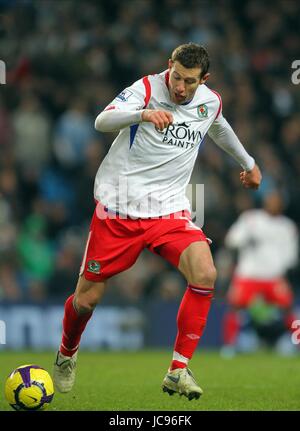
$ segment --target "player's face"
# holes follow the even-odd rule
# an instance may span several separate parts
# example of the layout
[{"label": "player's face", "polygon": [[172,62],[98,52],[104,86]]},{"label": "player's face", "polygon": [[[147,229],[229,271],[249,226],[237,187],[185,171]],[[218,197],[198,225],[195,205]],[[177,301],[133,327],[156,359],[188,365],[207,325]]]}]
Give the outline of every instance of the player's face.
[{"label": "player's face", "polygon": [[186,68],[177,61],[173,62],[172,60],[169,60],[169,87],[170,97],[173,102],[177,104],[182,104],[190,101],[193,97],[199,85],[204,83],[208,79],[209,75],[208,72],[204,77],[200,78],[201,72],[201,68],[198,67],[194,68]]}]

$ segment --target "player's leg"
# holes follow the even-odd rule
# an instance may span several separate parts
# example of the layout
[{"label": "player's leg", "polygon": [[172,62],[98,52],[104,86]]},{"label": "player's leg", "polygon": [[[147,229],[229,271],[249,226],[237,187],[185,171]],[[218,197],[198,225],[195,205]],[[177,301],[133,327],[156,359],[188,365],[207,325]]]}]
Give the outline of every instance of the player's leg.
[{"label": "player's leg", "polygon": [[105,283],[110,277],[123,271],[131,266],[136,260],[144,245],[142,235],[132,235],[132,231],[139,225],[135,220],[121,220],[117,218],[100,218],[96,209],[93,217],[80,271],[80,275],[75,293],[68,298],[65,304],[65,309],[63,321],[63,332],[61,345],[56,360],[54,368],[54,382],[57,389],[62,392],[69,392],[74,384],[77,353],[81,336],[97,304],[101,299],[105,290]]},{"label": "player's leg", "polygon": [[60,392],[69,392],[72,388],[74,384],[77,359],[77,353],[82,333],[91,317],[94,309],[101,300],[105,290],[106,282],[95,282],[86,280],[84,276],[80,276],[77,285],[75,292],[66,300],[64,310],[62,339],[61,343],[54,366],[53,378],[56,389]]},{"label": "player's leg", "polygon": [[241,321],[240,310],[234,307],[230,307],[226,311],[223,318],[222,325],[222,338],[223,344],[221,350],[221,356],[226,358],[230,358],[234,356],[236,352],[236,346],[238,338],[241,328]]},{"label": "player's leg", "polygon": [[91,317],[94,309],[101,299],[105,291],[106,283],[104,282],[95,282],[86,280],[84,276],[80,276],[77,285],[75,292],[65,301],[65,311],[63,321],[63,331],[62,340],[60,348],[60,352],[67,356],[72,356],[78,349],[81,336],[85,328],[87,323]]},{"label": "player's leg", "polygon": [[232,357],[235,353],[237,340],[241,330],[242,324],[244,320],[244,314],[258,293],[258,291],[255,280],[245,280],[236,276],[233,279],[231,284],[227,293],[227,302],[229,306],[228,310],[225,313],[222,324],[223,334],[222,332],[223,340],[223,345],[221,351],[221,355],[224,357]]},{"label": "player's leg", "polygon": [[283,323],[286,331],[292,334],[295,329],[293,326],[293,321],[297,320],[297,316],[293,308],[294,300],[294,296],[292,288],[287,280],[283,278],[281,278],[268,283],[267,282],[264,292],[264,297],[267,302],[275,305],[279,307],[282,312]]},{"label": "player's leg", "polygon": [[178,330],[171,365],[163,381],[163,390],[171,394],[177,392],[186,396],[190,399],[197,398],[202,394],[202,390],[196,382],[191,372],[187,367],[189,359],[191,359],[204,330],[213,294],[216,271],[208,244],[208,240],[200,228],[193,224],[189,213],[185,211],[183,215],[180,211],[166,220],[157,221],[161,224],[155,227],[159,236],[151,242],[149,249],[163,257],[176,267],[186,278],[188,285],[178,310],[177,323]]},{"label": "player's leg", "polygon": [[172,395],[175,391],[186,396],[190,399],[199,398],[203,391],[199,386],[187,365],[196,349],[205,327],[213,295],[216,272],[209,246],[206,241],[193,242],[184,249],[180,256],[178,268],[185,277],[188,283],[187,288],[180,305],[177,316],[177,334],[173,354],[173,359],[169,369],[163,381],[163,390]]},{"label": "player's leg", "polygon": [[187,288],[180,305],[177,317],[177,324],[178,330],[174,348],[173,360],[171,364],[171,370],[177,368],[185,368],[192,357],[202,335],[205,327],[213,295],[216,276],[216,272],[209,246],[206,241],[192,242],[182,253],[180,257],[178,268],[185,277],[188,283]]}]

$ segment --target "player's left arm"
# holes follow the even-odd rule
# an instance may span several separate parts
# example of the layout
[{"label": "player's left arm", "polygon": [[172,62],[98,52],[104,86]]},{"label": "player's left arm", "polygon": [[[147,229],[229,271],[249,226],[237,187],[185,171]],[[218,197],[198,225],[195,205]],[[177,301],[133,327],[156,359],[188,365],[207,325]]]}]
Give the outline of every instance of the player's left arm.
[{"label": "player's left arm", "polygon": [[282,259],[285,261],[287,269],[291,269],[298,265],[299,259],[299,234],[297,226],[292,220],[286,218],[286,228],[285,226],[286,231],[283,239],[281,248],[282,250]]},{"label": "player's left arm", "polygon": [[220,113],[211,126],[208,132],[208,134],[217,145],[233,157],[241,166],[243,170],[240,174],[240,180],[245,188],[250,188],[257,189],[261,182],[262,176],[260,170],[253,157],[250,156],[227,121],[220,111]]}]

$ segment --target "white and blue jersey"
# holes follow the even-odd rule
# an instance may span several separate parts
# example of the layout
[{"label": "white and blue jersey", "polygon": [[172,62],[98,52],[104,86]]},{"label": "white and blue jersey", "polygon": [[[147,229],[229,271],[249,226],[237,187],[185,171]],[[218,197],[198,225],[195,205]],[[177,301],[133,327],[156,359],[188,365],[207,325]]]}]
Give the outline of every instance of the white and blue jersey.
[{"label": "white and blue jersey", "polygon": [[[138,122],[120,130],[108,153],[102,162],[96,175],[94,193],[95,199],[101,202],[111,210],[133,217],[147,218],[160,216],[186,209],[190,211],[190,204],[185,192],[191,176],[200,146],[207,132],[213,138],[226,129],[235,137],[243,151],[243,158],[236,157],[238,161],[254,165],[253,159],[247,154],[229,125],[222,115],[222,104],[220,96],[203,84],[198,87],[192,101],[182,105],[176,104],[171,101],[168,86],[168,70],[164,72],[142,78],[124,90],[109,104],[105,110],[132,111],[139,111],[145,109],[165,110],[172,113],[174,122],[162,131],[158,130],[151,122]],[[235,152],[224,148],[227,152]]]}]

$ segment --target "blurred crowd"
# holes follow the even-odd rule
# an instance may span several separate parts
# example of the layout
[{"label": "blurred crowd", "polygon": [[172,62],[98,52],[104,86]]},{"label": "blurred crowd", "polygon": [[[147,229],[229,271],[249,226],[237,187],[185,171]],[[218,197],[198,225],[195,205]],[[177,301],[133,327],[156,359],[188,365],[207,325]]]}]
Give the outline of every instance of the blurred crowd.
[{"label": "blurred crowd", "polygon": [[[230,275],[230,259],[222,243],[229,226],[243,210],[260,205],[263,197],[273,189],[280,189],[284,195],[287,215],[299,224],[300,218],[299,188],[300,166],[300,87],[291,82],[292,62],[299,56],[300,36],[299,31],[300,3],[293,0],[275,0],[271,3],[259,0],[243,1],[133,0],[124,1],[112,0],[91,1],[61,0],[0,0],[0,55],[7,65],[7,84],[0,87],[0,301],[61,301],[74,290],[94,205],[93,194],[94,176],[113,139],[114,134],[101,134],[94,130],[94,118],[120,91],[143,75],[164,71],[172,50],[179,44],[191,41],[205,45],[211,57],[209,86],[221,94],[223,101],[223,113],[247,149],[256,159],[262,170],[263,182],[259,191],[251,192],[242,188],[239,181],[239,166],[207,138],[201,149],[192,178],[193,183],[204,184],[205,208],[204,231],[213,241],[212,249],[219,271],[219,296],[226,288]],[[134,267],[109,281],[108,300],[136,302],[156,297],[167,301],[181,297],[186,285],[183,278],[163,260],[145,251]],[[299,267],[294,286],[297,291]]]}]

